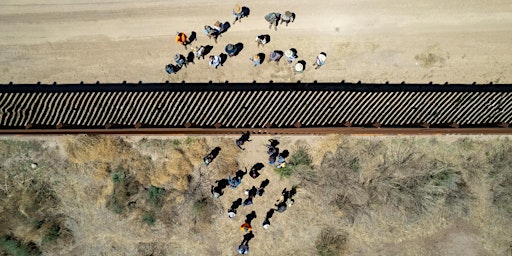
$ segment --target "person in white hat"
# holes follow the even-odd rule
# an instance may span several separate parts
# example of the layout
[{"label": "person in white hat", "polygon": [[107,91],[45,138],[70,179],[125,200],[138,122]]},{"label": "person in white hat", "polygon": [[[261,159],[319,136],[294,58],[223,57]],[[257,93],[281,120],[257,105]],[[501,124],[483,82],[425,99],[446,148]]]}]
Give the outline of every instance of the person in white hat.
[{"label": "person in white hat", "polygon": [[304,70],[304,65],[301,63],[299,62],[295,64],[293,69],[295,73],[295,74],[299,74],[303,72]]},{"label": "person in white hat", "polygon": [[290,64],[298,57],[297,54],[296,50],[294,49],[290,49],[286,51],[285,50],[284,56],[285,54],[285,59],[287,60],[288,64]]},{"label": "person in white hat", "polygon": [[290,22],[294,22],[296,16],[295,13],[289,11],[285,11],[285,13],[283,14],[281,14],[281,20],[280,24],[283,24],[281,23],[285,22],[287,27]]},{"label": "person in white hat", "polygon": [[324,65],[325,63],[326,57],[326,53],[322,52],[317,56],[315,63],[312,65],[317,67],[314,68],[317,69]]}]

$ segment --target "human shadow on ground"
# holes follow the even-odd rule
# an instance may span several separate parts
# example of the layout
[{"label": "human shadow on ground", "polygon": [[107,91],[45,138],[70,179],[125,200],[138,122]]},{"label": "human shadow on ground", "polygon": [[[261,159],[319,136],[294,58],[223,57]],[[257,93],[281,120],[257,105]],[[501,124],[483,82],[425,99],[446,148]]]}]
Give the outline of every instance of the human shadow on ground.
[{"label": "human shadow on ground", "polygon": [[195,56],[193,52],[189,52],[186,58],[188,64],[189,63],[195,64],[194,59],[195,61]]},{"label": "human shadow on ground", "polygon": [[223,65],[226,61],[228,59],[228,55],[224,53],[222,53],[219,55],[221,59],[221,65]]},{"label": "human shadow on ground", "polygon": [[210,45],[206,45],[205,47],[204,45],[204,51],[203,56],[207,56],[211,51],[213,48],[214,47]]},{"label": "human shadow on ground", "polygon": [[254,220],[257,216],[255,211],[253,211],[247,215],[246,214],[246,218],[245,222],[249,224],[250,225],[253,219]]},{"label": "human shadow on ground", "polygon": [[238,198],[237,200],[233,201],[231,206],[230,209],[235,210],[240,206],[242,205],[242,198]]},{"label": "human shadow on ground", "polygon": [[250,9],[248,7],[244,6],[242,8],[242,17],[248,17],[250,14]]},{"label": "human shadow on ground", "polygon": [[259,53],[257,54],[260,60],[260,63],[263,63],[265,59],[266,55],[263,53]]},{"label": "human shadow on ground", "polygon": [[189,41],[192,42],[197,40],[197,35],[195,31],[192,31],[189,37]]},{"label": "human shadow on ground", "polygon": [[231,26],[231,24],[227,21],[223,23],[222,24],[222,32],[218,35],[220,35],[228,31]]},{"label": "human shadow on ground", "polygon": [[234,54],[234,56],[236,56],[241,52],[244,47],[244,44],[240,42],[239,42],[235,44],[236,50]]},{"label": "human shadow on ground", "polygon": [[260,176],[259,170],[260,171],[264,166],[264,164],[262,163],[256,163],[251,169],[249,173],[249,174],[252,178],[256,178]]},{"label": "human shadow on ground", "polygon": [[242,179],[244,175],[248,173],[246,168],[245,171],[239,170],[235,173],[235,176],[240,178],[241,179]]}]

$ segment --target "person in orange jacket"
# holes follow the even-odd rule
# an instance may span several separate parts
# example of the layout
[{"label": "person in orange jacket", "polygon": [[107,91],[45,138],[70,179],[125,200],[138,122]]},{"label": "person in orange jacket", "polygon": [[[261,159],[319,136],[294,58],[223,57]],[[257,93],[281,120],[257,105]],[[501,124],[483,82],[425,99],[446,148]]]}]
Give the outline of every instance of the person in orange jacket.
[{"label": "person in orange jacket", "polygon": [[190,44],[190,42],[188,38],[185,33],[181,32],[177,32],[176,37],[176,43],[179,44],[183,45],[185,48],[186,50],[187,48],[187,44]]},{"label": "person in orange jacket", "polygon": [[247,232],[251,232],[252,230],[252,228],[250,224],[247,221],[243,223],[240,228],[241,230]]}]

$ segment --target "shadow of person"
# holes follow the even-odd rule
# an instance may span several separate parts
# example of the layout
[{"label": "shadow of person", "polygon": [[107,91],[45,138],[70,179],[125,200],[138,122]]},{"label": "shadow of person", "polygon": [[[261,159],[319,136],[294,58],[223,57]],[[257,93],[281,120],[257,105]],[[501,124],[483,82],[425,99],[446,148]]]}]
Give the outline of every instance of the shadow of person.
[{"label": "shadow of person", "polygon": [[249,190],[248,191],[248,196],[251,197],[255,197],[257,194],[258,190],[255,186],[251,186],[253,187]]},{"label": "shadow of person", "polygon": [[264,189],[267,185],[268,187],[269,181],[269,179],[266,179],[262,181],[259,187],[260,189]]},{"label": "shadow of person", "polygon": [[195,31],[192,31],[189,37],[189,41],[192,42],[197,40],[197,35]]},{"label": "shadow of person", "polygon": [[247,169],[244,170],[246,171],[238,170],[235,174],[235,176],[241,179],[242,179],[245,174],[247,174]]},{"label": "shadow of person", "polygon": [[296,195],[297,192],[296,187],[297,186],[293,186],[291,190],[289,192],[289,198],[291,198],[295,195]]},{"label": "shadow of person", "polygon": [[217,183],[217,187],[221,190],[222,190],[228,186],[229,185],[229,181],[226,179],[221,179],[214,182]]},{"label": "shadow of person", "polygon": [[257,216],[255,211],[253,211],[247,215],[246,214],[246,218],[245,222],[249,224],[250,225],[253,219],[254,220]]},{"label": "shadow of person", "polygon": [[268,219],[272,218],[273,215],[275,211],[275,209],[271,209],[266,213],[266,217],[264,218]]},{"label": "shadow of person", "polygon": [[219,55],[221,59],[221,65],[223,65],[226,61],[228,59],[228,55],[224,53],[222,53]]},{"label": "shadow of person", "polygon": [[261,63],[263,63],[265,59],[265,56],[267,56],[263,53],[258,53],[257,55],[259,56],[260,62]]},{"label": "shadow of person", "polygon": [[243,240],[241,244],[244,245],[242,244],[248,245],[249,241],[253,238],[254,238],[254,235],[252,231],[250,231],[250,232],[246,234],[243,236]]},{"label": "shadow of person", "polygon": [[242,8],[242,13],[243,17],[248,17],[250,14],[250,9],[248,7],[244,6]]},{"label": "shadow of person", "polygon": [[270,145],[270,146],[275,147],[279,145],[279,141],[274,139],[269,139]]},{"label": "shadow of person", "polygon": [[227,32],[228,30],[231,26],[231,24],[227,21],[223,23],[222,24],[221,32],[222,31],[220,34]]},{"label": "shadow of person", "polygon": [[239,41],[236,45],[235,43],[236,51],[234,54],[236,56],[241,52],[244,47],[244,44],[240,42]]},{"label": "shadow of person", "polygon": [[190,63],[195,64],[194,60],[195,58],[195,56],[193,52],[189,52],[186,58],[187,62]]},{"label": "shadow of person", "polygon": [[211,153],[214,158],[216,158],[220,152],[221,150],[221,148],[219,147],[215,147],[212,151]]},{"label": "shadow of person", "polygon": [[206,56],[210,53],[213,48],[214,47],[210,45],[206,45],[205,47],[204,45],[204,51],[203,55]]},{"label": "shadow of person", "polygon": [[237,200],[233,201],[231,206],[230,209],[236,210],[241,204],[242,206],[242,200],[243,202],[242,198],[238,198]]},{"label": "shadow of person", "polygon": [[257,171],[258,171],[264,168],[265,165],[263,163],[259,162],[259,163],[254,164],[252,168],[250,169]]}]

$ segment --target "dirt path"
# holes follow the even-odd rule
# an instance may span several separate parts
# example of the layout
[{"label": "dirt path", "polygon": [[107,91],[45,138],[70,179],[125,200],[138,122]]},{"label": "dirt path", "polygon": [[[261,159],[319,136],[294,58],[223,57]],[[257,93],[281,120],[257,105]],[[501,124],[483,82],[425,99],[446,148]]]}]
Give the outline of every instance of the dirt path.
[{"label": "dirt path", "polygon": [[[479,1],[445,1],[437,0],[419,3],[402,0],[380,1],[333,0],[313,1],[304,0],[262,1],[250,1],[242,2],[231,0],[220,3],[203,0],[177,1],[149,1],[121,0],[115,1],[51,0],[43,4],[33,0],[7,0],[0,3],[0,83],[34,83],[38,81],[45,83],[61,83],[138,81],[152,82],[173,81],[206,82],[210,80],[220,82],[227,80],[235,82],[266,81],[326,81],[400,82],[471,83],[508,83],[512,82],[512,54],[509,49],[512,42],[512,6],[505,0]],[[193,45],[213,45],[212,54],[221,53],[227,43],[243,42],[244,48],[239,56],[228,59],[224,66],[215,71],[203,59],[174,75],[167,75],[163,69],[175,53],[187,54],[185,50],[174,43],[175,31],[197,31],[198,39]],[[306,71],[300,75],[293,75],[290,67],[282,63],[278,66],[267,64],[254,68],[248,58],[259,52],[267,53],[274,49],[285,50],[292,47],[297,48],[299,57],[307,62]],[[202,33],[201,28],[218,20],[232,22],[231,10],[236,2],[244,4],[252,10],[249,17],[231,27],[216,44]],[[269,30],[263,16],[271,11],[284,12],[287,8],[297,14],[297,19],[287,27],[281,26],[277,31]],[[322,51],[327,53],[327,64],[317,71],[311,68],[316,55]],[[255,46],[254,37],[263,33],[271,35],[271,42],[262,49]]]}]

